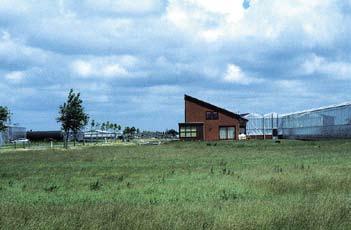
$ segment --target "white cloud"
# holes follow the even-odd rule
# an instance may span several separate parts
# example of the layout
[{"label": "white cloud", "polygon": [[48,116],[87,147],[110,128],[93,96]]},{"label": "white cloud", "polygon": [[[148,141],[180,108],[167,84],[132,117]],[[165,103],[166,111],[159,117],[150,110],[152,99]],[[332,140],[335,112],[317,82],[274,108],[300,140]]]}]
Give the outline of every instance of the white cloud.
[{"label": "white cloud", "polygon": [[44,63],[48,58],[48,53],[40,49],[32,47],[27,45],[22,41],[18,39],[14,39],[11,34],[7,31],[2,31],[0,37],[0,58],[1,60],[0,65],[12,66],[16,66],[21,65],[22,68],[28,65],[39,65]]},{"label": "white cloud", "polygon": [[351,79],[351,63],[340,61],[329,61],[323,57],[318,56],[314,54],[308,56],[306,60],[301,64],[302,73],[308,75],[314,74],[318,74],[327,75],[332,78],[344,80],[348,80]]},{"label": "white cloud", "polygon": [[125,68],[122,67],[118,64],[110,64],[112,65],[107,65],[102,67],[101,71],[102,75],[109,77],[118,76],[125,76],[129,73],[128,72]]},{"label": "white cloud", "polygon": [[263,82],[263,79],[256,78],[247,76],[241,69],[240,67],[234,64],[229,64],[227,67],[227,69],[223,79],[226,82],[233,83],[246,85],[254,83],[258,83]]},{"label": "white cloud", "polygon": [[[125,77],[129,75],[129,73],[127,69],[122,66],[118,63],[110,62],[106,62],[106,60],[97,59],[95,60],[76,60],[71,63],[71,69],[74,73],[80,77],[87,78],[95,77],[100,78],[98,77],[107,78],[112,78]],[[127,65],[129,62],[129,60],[127,60]]]},{"label": "white cloud", "polygon": [[86,77],[87,77],[93,74],[94,72],[92,65],[88,62],[80,60],[79,60],[72,62],[72,68],[74,72],[81,76]]},{"label": "white cloud", "polygon": [[330,44],[341,32],[334,25],[343,22],[343,17],[336,8],[336,4],[330,1],[325,0],[317,1],[293,0],[287,0],[283,2],[278,0],[261,1],[257,0],[251,1],[249,9],[243,9],[242,1],[224,0],[213,1],[211,0],[171,0],[167,8],[166,15],[166,19],[171,23],[191,36],[195,36],[208,42],[214,42],[220,39],[229,40],[236,40],[245,37],[252,39],[265,40],[270,41],[275,40],[281,43],[294,37],[300,39],[298,42],[308,46],[312,46],[316,44],[323,43]]},{"label": "white cloud", "polygon": [[150,13],[159,10],[162,4],[160,0],[145,0],[141,1],[119,0],[118,1],[112,0],[98,0],[100,1],[92,0],[87,0],[84,2],[85,6],[86,6],[96,11],[96,10],[108,12],[119,13],[128,13],[137,14]]},{"label": "white cloud", "polygon": [[11,83],[19,83],[23,81],[23,80],[26,76],[25,72],[21,71],[12,71],[14,72],[10,72],[6,74],[5,73],[5,78]]},{"label": "white cloud", "polygon": [[79,59],[73,60],[70,64],[70,69],[76,76],[84,78],[104,78],[108,79],[124,77],[133,77],[136,72],[131,72],[137,67],[140,61],[137,57],[130,55],[122,55],[118,56],[107,56],[99,57],[89,56],[85,56]]}]

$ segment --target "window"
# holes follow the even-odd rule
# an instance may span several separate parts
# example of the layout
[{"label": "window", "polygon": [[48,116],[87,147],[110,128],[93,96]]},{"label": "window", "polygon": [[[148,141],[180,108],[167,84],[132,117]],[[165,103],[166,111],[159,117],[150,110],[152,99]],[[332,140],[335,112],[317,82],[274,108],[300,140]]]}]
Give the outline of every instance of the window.
[{"label": "window", "polygon": [[197,136],[197,130],[196,126],[184,126],[186,127],[182,126],[184,127],[180,127],[180,137],[183,138],[196,138]]},{"label": "window", "polygon": [[206,120],[218,120],[219,118],[218,112],[211,111],[207,111],[206,114]]},{"label": "window", "polygon": [[220,138],[221,140],[226,139],[227,139],[227,132],[226,128],[220,128]]},{"label": "window", "polygon": [[220,127],[219,132],[219,136],[221,140],[234,140],[236,136],[236,131],[235,127]]}]

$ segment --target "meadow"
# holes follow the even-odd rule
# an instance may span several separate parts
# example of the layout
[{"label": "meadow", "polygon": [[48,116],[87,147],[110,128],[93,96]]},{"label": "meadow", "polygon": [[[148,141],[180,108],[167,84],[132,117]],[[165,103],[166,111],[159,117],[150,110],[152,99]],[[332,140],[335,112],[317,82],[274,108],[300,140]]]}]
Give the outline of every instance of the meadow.
[{"label": "meadow", "polygon": [[67,150],[60,149],[38,150],[14,150],[0,151],[0,229],[351,229],[351,140],[323,141],[283,141],[276,143],[271,140],[261,141],[227,142],[208,143],[204,142],[178,142],[154,146],[96,146]]}]

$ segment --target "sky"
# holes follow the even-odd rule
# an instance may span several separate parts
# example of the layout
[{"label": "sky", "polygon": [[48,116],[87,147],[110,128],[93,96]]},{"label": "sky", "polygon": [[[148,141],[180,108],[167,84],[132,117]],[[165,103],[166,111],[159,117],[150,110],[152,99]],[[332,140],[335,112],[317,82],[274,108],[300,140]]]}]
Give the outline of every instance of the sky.
[{"label": "sky", "polygon": [[281,113],[292,112],[351,100],[351,0],[147,0],[132,1],[128,0],[0,0],[0,105],[7,106],[13,114],[12,121],[33,130],[57,130],[61,127],[56,121],[59,105],[65,101],[71,88],[80,93],[88,116],[97,121],[109,121],[126,126],[135,126],[143,130],[162,130],[174,128],[184,119],[184,93],[239,113],[253,112],[258,113],[276,112]]}]

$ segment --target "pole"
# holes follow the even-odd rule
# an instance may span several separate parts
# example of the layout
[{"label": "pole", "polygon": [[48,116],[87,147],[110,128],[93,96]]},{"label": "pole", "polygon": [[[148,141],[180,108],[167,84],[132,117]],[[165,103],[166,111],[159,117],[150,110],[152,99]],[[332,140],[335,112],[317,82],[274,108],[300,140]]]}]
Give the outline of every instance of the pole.
[{"label": "pole", "polygon": [[263,138],[265,141],[265,118],[263,114]]}]

